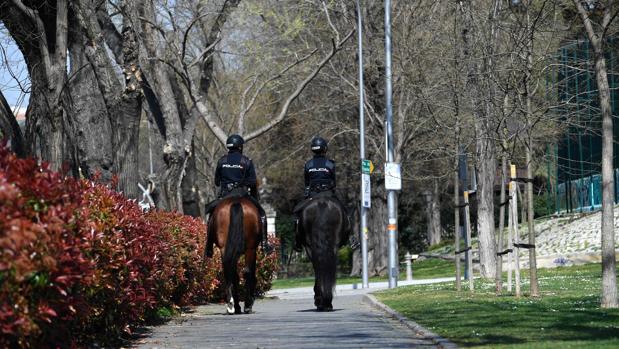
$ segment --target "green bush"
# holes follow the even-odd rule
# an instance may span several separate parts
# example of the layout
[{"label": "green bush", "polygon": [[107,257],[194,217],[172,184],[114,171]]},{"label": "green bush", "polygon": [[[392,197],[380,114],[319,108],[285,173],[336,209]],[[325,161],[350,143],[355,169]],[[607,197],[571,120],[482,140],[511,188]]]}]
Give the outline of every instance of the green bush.
[{"label": "green bush", "polygon": [[[50,170],[46,164],[40,165],[32,159],[19,159],[0,146],[0,269],[0,347],[46,348],[88,346],[94,342],[110,344],[146,320],[165,314],[165,310],[218,299],[222,292],[220,278],[221,262],[219,258],[203,259],[206,230],[204,221],[177,213],[157,210],[144,213],[137,204],[107,186],[83,180],[77,180]],[[269,290],[277,262],[276,254],[265,256],[258,252],[258,292]]]},{"label": "green bush", "polygon": [[555,201],[553,197],[548,197],[545,193],[540,195],[534,195],[534,217],[536,218],[546,216],[555,213]]}]

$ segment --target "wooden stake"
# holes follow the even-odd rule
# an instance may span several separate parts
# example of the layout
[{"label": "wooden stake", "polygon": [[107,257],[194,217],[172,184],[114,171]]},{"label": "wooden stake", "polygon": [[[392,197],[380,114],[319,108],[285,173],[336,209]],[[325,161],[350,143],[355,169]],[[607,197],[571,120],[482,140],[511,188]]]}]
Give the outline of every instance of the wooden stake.
[{"label": "wooden stake", "polygon": [[518,220],[518,191],[516,179],[516,167],[513,163],[511,166],[511,181],[512,199],[511,203],[512,207],[512,213],[513,219],[512,224],[513,234],[511,244],[513,248],[514,259],[514,263],[515,293],[516,297],[520,297],[521,293],[520,271],[519,258],[519,248],[514,245],[514,243],[519,243]]},{"label": "wooden stake", "polygon": [[469,290],[472,291],[474,290],[473,277],[472,257],[471,240],[471,230],[470,217],[469,198],[469,194],[468,190],[463,192],[464,200],[464,205],[465,205],[464,209],[466,232],[466,247],[467,251],[465,252],[467,256],[467,270],[469,278]]}]

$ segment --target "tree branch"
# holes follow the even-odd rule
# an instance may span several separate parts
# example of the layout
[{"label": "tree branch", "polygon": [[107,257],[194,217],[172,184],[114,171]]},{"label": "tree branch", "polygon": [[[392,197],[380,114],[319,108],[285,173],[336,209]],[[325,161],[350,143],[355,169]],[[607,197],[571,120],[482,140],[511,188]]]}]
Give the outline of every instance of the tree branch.
[{"label": "tree branch", "polygon": [[355,30],[351,30],[342,42],[336,44],[334,40],[332,40],[332,48],[328,55],[323,58],[304,80],[298,83],[296,89],[287,97],[280,110],[277,116],[265,125],[245,136],[246,141],[253,139],[265,133],[284,120],[293,101],[294,102],[307,86],[316,76],[320,71],[341,48],[344,43],[351,37]]},{"label": "tree branch", "polygon": [[42,58],[42,61],[44,65],[44,69],[49,80],[49,75],[52,70],[51,67],[52,66],[51,61],[46,33],[44,23],[38,15],[38,11],[25,6],[21,0],[10,0],[14,5],[31,20],[37,31],[34,36],[39,44],[40,53]]}]

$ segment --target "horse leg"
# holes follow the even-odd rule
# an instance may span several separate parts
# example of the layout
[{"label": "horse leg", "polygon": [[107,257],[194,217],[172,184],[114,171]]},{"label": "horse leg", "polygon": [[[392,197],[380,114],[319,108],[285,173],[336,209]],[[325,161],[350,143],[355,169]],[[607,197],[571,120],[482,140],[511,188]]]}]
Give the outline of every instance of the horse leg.
[{"label": "horse leg", "polygon": [[236,273],[236,267],[235,269],[235,273],[234,282],[232,286],[232,289],[234,301],[234,313],[237,314],[241,314],[240,300],[239,293],[239,280],[238,273]]},{"label": "horse leg", "polygon": [[226,310],[228,314],[237,314],[241,313],[240,309],[239,300],[238,284],[239,284],[237,269],[237,265],[236,261],[229,263],[223,263],[224,273],[224,278],[226,294]]},{"label": "horse leg", "polygon": [[205,257],[210,258],[212,258],[213,254],[213,249],[215,232],[215,228],[213,222],[213,217],[211,216],[208,221],[207,226],[207,238],[205,250]]},{"label": "horse leg", "polygon": [[233,288],[234,280],[230,280],[226,277],[224,281],[225,282],[226,300],[226,308],[227,314],[234,314],[234,302],[235,302],[233,294]]},{"label": "horse leg", "polygon": [[318,262],[312,259],[312,263],[315,275],[314,294],[314,304],[317,308],[318,311],[322,311],[323,305],[322,307],[323,300],[321,280],[320,270]]},{"label": "horse leg", "polygon": [[251,313],[253,305],[255,298],[255,293],[257,280],[256,277],[256,249],[250,249],[245,252],[245,260],[246,266],[243,271],[245,280],[246,296],[245,294],[244,312],[247,314]]}]

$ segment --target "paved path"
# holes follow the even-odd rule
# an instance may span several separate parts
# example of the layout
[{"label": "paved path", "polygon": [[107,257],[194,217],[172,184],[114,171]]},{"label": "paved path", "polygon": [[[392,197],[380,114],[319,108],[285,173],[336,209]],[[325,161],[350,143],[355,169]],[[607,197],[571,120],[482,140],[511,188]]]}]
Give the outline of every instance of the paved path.
[{"label": "paved path", "polygon": [[368,290],[338,290],[333,303],[335,308],[333,312],[316,312],[313,303],[313,293],[290,289],[275,291],[277,298],[269,298],[258,300],[254,306],[255,314],[243,315],[224,315],[224,305],[210,305],[197,307],[193,313],[187,314],[162,326],[153,327],[146,337],[138,341],[136,348],[326,348],[437,348],[429,338],[416,338],[412,331],[362,301],[363,294]]}]

